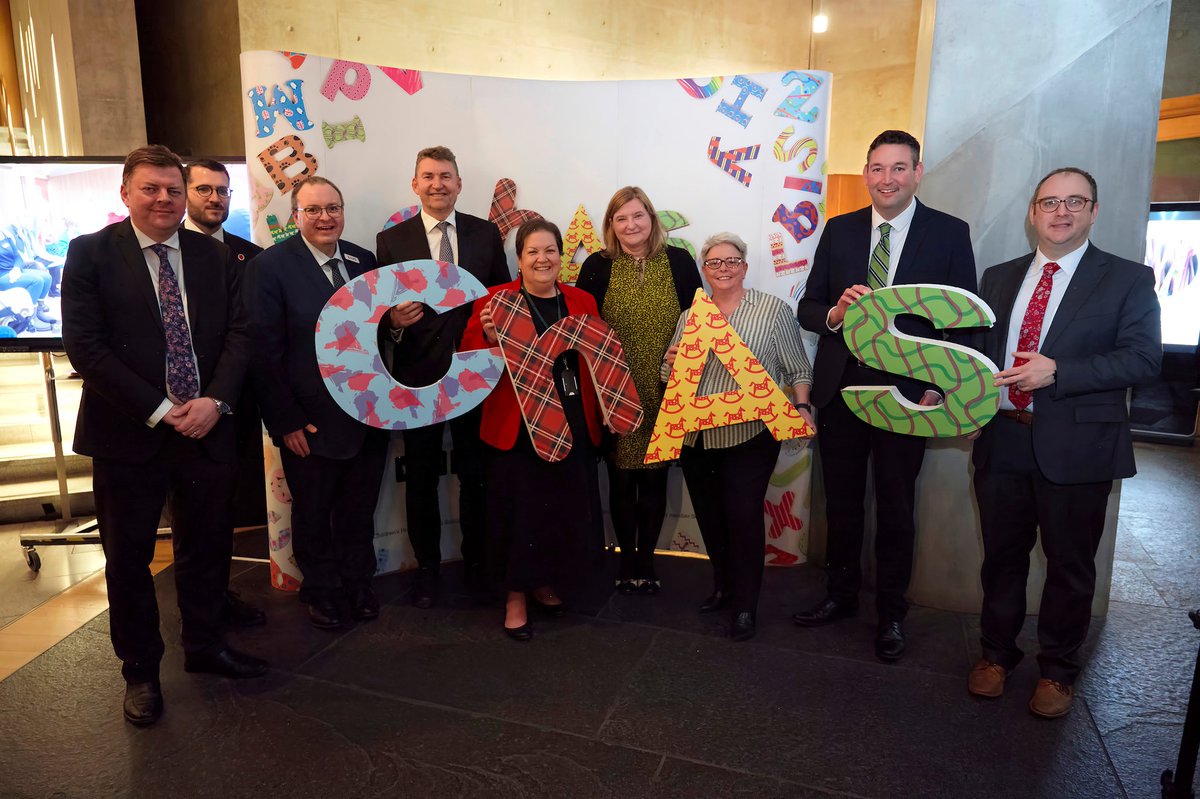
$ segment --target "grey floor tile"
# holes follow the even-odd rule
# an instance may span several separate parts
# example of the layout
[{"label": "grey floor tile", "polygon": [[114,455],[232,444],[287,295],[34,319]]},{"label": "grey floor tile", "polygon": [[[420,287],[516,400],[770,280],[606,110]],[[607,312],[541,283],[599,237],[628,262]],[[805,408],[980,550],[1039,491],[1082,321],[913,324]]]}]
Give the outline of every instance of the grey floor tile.
[{"label": "grey floor tile", "polygon": [[961,679],[752,645],[736,645],[687,634],[663,633],[653,644],[602,732],[602,739],[818,788],[867,796],[955,797],[996,796],[1098,797],[1120,795],[1117,781],[1085,706],[1058,723],[1044,723],[1028,714],[1023,697],[1031,682],[999,702],[977,702],[966,694]]},{"label": "grey floor tile", "polygon": [[1165,607],[1167,602],[1148,577],[1140,564],[1121,560],[1114,560],[1113,567],[1110,600],[1145,605]]},{"label": "grey floor tile", "polygon": [[1184,715],[1148,710],[1093,699],[1088,704],[1129,799],[1161,799],[1160,776],[1165,769],[1175,770],[1182,731]]}]

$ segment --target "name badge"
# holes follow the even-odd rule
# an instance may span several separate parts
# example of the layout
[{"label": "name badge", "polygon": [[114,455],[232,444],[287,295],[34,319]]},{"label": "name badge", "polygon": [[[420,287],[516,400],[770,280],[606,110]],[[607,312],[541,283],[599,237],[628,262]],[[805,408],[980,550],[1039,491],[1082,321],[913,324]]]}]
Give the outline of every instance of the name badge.
[{"label": "name badge", "polygon": [[352,255],[353,254],[344,253],[344,258],[349,262],[356,263],[356,264],[360,263],[360,259]]}]

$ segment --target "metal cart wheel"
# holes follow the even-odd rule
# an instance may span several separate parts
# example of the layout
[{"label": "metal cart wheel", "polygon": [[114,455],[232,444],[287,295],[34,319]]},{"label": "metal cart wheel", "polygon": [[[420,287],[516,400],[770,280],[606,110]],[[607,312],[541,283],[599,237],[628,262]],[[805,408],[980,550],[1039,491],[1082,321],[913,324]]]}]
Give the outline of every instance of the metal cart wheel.
[{"label": "metal cart wheel", "polygon": [[41,561],[40,556],[37,552],[35,547],[31,546],[23,546],[22,549],[25,560],[30,570],[36,573],[40,571],[41,565]]}]

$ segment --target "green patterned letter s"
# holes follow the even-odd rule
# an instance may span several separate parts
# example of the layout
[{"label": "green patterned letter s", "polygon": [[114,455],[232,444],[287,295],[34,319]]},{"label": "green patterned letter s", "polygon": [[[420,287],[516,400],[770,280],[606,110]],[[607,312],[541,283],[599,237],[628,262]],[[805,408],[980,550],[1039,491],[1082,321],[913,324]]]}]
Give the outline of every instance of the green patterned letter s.
[{"label": "green patterned letter s", "polygon": [[944,393],[945,403],[931,407],[918,406],[903,397],[893,386],[851,386],[841,389],[842,396],[855,415],[873,426],[899,433],[932,437],[950,437],[968,434],[982,427],[994,416],[999,404],[999,389],[992,385],[998,367],[979,351],[958,344],[915,337],[896,331],[891,324],[898,315],[910,314],[927,318],[938,330],[991,326],[995,320],[991,308],[974,294],[949,286],[915,284],[885,287],[866,294],[847,309],[842,331],[848,348],[860,361],[874,368],[934,384]]}]

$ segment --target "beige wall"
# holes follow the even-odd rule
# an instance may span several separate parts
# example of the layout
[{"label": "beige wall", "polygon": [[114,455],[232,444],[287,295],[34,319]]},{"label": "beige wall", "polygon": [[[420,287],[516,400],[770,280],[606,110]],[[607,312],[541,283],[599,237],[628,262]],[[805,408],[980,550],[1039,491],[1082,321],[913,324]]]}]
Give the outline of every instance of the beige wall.
[{"label": "beige wall", "polygon": [[[536,79],[603,79],[664,78],[810,67],[810,3],[779,0],[721,4],[694,0],[602,0],[566,3],[543,0],[473,0],[395,3],[390,0],[327,0],[282,6],[243,0],[238,4],[242,50],[274,49],[296,51],[423,70]],[[824,0],[822,10],[831,18],[830,30],[813,38],[813,68],[831,70],[835,76],[829,172],[861,172],[867,145],[877,132],[889,127],[912,128],[913,92],[922,9],[934,0]]]},{"label": "beige wall", "polygon": [[[72,57],[73,45],[67,0],[11,0],[11,12],[21,84],[21,97],[30,146],[35,155],[82,155],[82,129],[76,94],[74,66]],[[59,69],[57,85],[55,78],[55,66]]]}]

